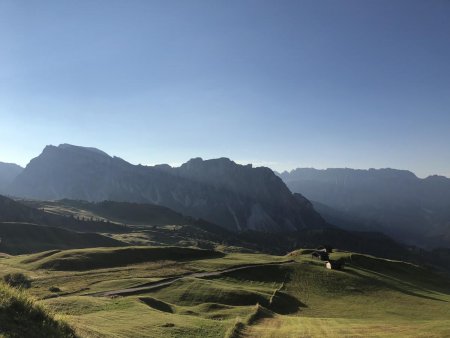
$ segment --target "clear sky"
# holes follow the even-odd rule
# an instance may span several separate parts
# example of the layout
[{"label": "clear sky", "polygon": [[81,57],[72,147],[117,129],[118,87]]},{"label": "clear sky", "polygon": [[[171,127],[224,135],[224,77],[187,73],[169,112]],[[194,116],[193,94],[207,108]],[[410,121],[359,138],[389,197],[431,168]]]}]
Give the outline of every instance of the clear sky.
[{"label": "clear sky", "polygon": [[411,170],[422,177],[432,173],[450,176],[450,0],[387,0],[303,1],[227,0],[220,1],[54,0],[0,0],[0,161],[26,164],[48,144],[68,143],[96,147],[134,163],[151,164],[162,163],[179,164],[193,157],[213,158],[227,156],[238,162],[266,165],[278,170],[307,166],[368,168],[391,167]]}]

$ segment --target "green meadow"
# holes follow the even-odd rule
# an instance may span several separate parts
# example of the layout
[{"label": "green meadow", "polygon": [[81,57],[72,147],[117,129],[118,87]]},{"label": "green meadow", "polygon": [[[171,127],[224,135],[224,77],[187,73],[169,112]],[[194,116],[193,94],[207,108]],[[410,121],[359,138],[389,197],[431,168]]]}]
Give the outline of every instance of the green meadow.
[{"label": "green meadow", "polygon": [[[31,255],[11,256],[4,255],[0,259],[0,274],[20,272],[32,279],[31,288],[23,292],[38,306],[51,316],[59,316],[70,326],[78,337],[327,337],[397,337],[424,336],[445,337],[450,335],[450,284],[448,278],[435,271],[405,262],[381,259],[371,256],[345,252],[334,252],[331,259],[343,259],[346,263],[344,270],[327,270],[322,262],[312,259],[308,250],[299,250],[285,256],[244,253],[225,254],[217,251],[175,247],[127,247],[66,250],[55,250]],[[124,295],[113,293],[137,287],[148,286],[168,280],[169,284]],[[225,271],[214,276],[206,273],[214,271]],[[242,267],[237,270],[226,272],[232,267]],[[107,297],[103,292],[112,292]],[[174,276],[180,277],[172,282]]]}]

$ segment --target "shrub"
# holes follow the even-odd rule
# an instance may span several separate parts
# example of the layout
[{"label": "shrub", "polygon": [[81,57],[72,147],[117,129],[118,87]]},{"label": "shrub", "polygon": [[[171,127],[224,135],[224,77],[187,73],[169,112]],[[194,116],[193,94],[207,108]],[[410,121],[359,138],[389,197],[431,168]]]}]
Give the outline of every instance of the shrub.
[{"label": "shrub", "polygon": [[49,290],[51,292],[56,292],[54,293],[58,292],[61,292],[61,289],[58,287],[52,286],[54,287],[50,287]]},{"label": "shrub", "polygon": [[10,273],[12,274],[8,274],[3,277],[5,283],[12,287],[19,288],[30,288],[31,286],[31,281],[27,276],[22,273]]}]

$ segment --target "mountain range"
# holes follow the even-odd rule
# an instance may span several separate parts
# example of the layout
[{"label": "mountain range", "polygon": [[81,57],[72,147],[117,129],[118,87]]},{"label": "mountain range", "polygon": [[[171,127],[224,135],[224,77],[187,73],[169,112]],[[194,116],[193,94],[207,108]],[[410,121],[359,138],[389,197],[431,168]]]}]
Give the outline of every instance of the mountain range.
[{"label": "mountain range", "polygon": [[194,158],[179,167],[173,167],[166,164],[152,166],[134,165],[120,158],[109,155],[98,149],[63,144],[58,146],[48,146],[24,168],[16,165],[0,163],[0,193],[21,198],[44,200],[55,200],[68,199],[94,202],[111,201],[150,204],[167,207],[179,213],[216,224],[234,232],[253,231],[289,233],[307,229],[320,229],[337,227],[353,231],[382,232],[403,243],[425,248],[450,247],[450,179],[442,176],[432,176],[422,179],[405,170],[383,169],[358,170],[352,169],[336,169],[318,170],[310,168],[303,168],[277,174],[268,168],[249,165],[240,165],[226,158],[207,160]]},{"label": "mountain range", "polygon": [[240,165],[226,158],[207,160],[195,158],[176,168],[167,165],[147,166],[131,164],[120,158],[111,156],[97,149],[63,144],[59,146],[47,146],[39,156],[30,161],[26,168],[18,174],[4,191],[9,195],[25,198],[45,200],[73,199],[95,202],[107,200],[123,202],[149,203],[168,207],[183,214],[210,221],[234,231],[253,230],[272,232],[295,231],[302,229],[331,227],[315,210],[311,204],[302,196],[293,194],[273,171],[264,167],[254,168],[250,165]]},{"label": "mountain range", "polygon": [[367,170],[343,169],[332,169],[320,170],[309,168],[301,168],[278,174],[292,191],[300,193],[313,202],[315,208],[330,222],[346,229],[353,230],[374,230],[381,231],[400,241],[422,247],[450,247],[450,179],[442,176],[430,176],[424,179],[419,178],[410,171],[390,169],[371,169]]}]

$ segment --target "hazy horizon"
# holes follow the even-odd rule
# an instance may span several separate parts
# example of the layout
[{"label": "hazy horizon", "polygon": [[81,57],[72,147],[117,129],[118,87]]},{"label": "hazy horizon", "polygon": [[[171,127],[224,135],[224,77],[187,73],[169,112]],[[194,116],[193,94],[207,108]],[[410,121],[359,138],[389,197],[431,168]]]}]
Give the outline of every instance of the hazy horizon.
[{"label": "hazy horizon", "polygon": [[180,164],[193,157],[211,158],[228,157],[239,163],[264,165],[280,171],[301,167],[393,168],[410,170],[420,177],[436,174],[450,177],[450,62],[450,1],[286,1],[282,3],[250,0],[245,2],[121,1],[76,2],[44,1],[40,2],[4,1],[0,3],[0,37],[3,43],[0,64],[0,160],[25,165],[48,144],[68,143],[96,147],[133,163],[152,164],[163,163]]}]

